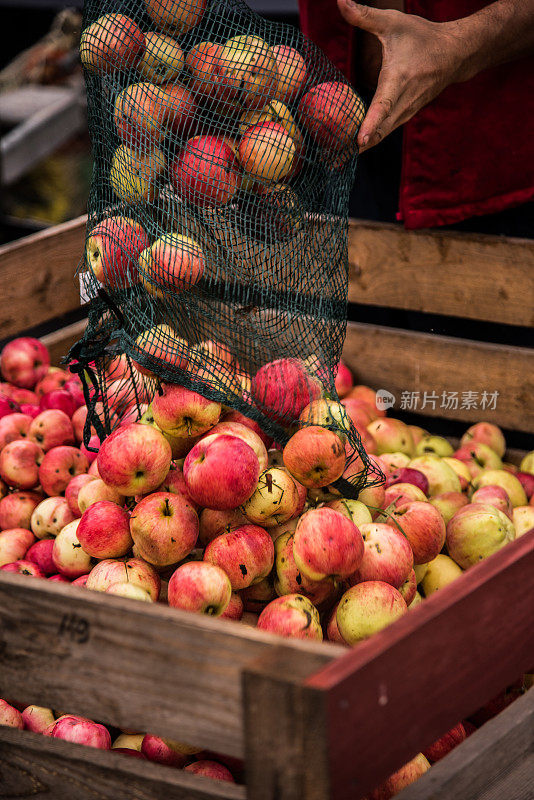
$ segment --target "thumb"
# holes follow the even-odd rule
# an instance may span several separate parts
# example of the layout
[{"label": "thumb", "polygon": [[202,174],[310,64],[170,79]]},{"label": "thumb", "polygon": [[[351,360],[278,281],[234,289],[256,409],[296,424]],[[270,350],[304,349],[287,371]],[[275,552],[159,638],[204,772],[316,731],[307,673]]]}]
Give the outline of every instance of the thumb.
[{"label": "thumb", "polygon": [[386,11],[377,9],[348,0],[337,0],[338,7],[344,19],[351,25],[357,27],[374,34],[378,35],[384,32],[384,15],[388,15]]}]

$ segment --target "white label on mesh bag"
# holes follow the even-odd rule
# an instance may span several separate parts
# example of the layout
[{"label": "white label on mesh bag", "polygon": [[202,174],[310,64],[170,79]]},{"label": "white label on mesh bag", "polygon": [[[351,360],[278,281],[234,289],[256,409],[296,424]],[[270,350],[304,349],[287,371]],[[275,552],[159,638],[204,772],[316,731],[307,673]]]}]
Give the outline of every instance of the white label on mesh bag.
[{"label": "white label on mesh bag", "polygon": [[91,273],[88,271],[79,273],[80,289],[80,301],[81,305],[88,303],[91,298],[90,292],[91,280]]}]

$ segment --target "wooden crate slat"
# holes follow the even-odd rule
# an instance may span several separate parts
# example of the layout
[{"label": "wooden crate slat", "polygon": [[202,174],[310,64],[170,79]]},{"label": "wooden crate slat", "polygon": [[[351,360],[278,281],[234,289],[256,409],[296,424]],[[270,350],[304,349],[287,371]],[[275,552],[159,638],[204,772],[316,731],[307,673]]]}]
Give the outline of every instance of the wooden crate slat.
[{"label": "wooden crate slat", "polygon": [[84,332],[87,324],[87,318],[81,320],[59,329],[40,338],[47,347],[50,354],[51,365],[65,367],[62,363],[62,359],[68,352],[71,346],[80,339]]},{"label": "wooden crate slat", "polygon": [[0,727],[0,797],[41,797],[56,800],[152,800],[159,797],[168,800],[245,800],[246,792],[243,786],[202,778],[178,769],[165,767],[113,753],[6,727]]},{"label": "wooden crate slat", "polygon": [[457,800],[463,798],[475,800],[531,800],[534,786],[534,691],[529,691],[496,717],[489,721],[446,757],[436,764],[419,780],[398,795],[398,800]]},{"label": "wooden crate slat", "polygon": [[243,733],[241,672],[248,662],[266,655],[272,647],[298,655],[303,673],[310,674],[340,654],[340,647],[279,639],[245,626],[186,613],[158,604],[142,604],[79,588],[3,574],[0,580],[0,696],[77,713],[127,729],[146,731],[240,757],[244,751]]},{"label": "wooden crate slat", "polygon": [[401,226],[352,220],[349,227],[349,298],[352,302],[427,312],[515,325],[533,326],[534,322],[534,243],[528,240],[438,231],[405,231]]},{"label": "wooden crate slat", "polygon": [[71,221],[31,235],[21,240],[0,247],[0,279],[2,286],[2,302],[0,306],[0,339],[18,335],[20,331],[36,326],[79,307],[80,303],[79,282],[75,272],[83,252],[86,217],[80,217]]},{"label": "wooden crate slat", "polygon": [[[462,420],[473,422],[483,419],[505,427],[530,433],[534,432],[534,349],[485,343],[358,323],[349,323],[343,354],[345,361],[355,372],[358,382],[392,392],[396,399],[393,415],[401,408],[403,392],[419,392],[419,407],[406,409],[429,416]],[[480,404],[484,390],[489,393],[499,391],[495,410],[488,408],[482,410]],[[441,407],[443,392],[458,392],[458,409]],[[462,408],[463,392],[478,392],[477,408]],[[425,392],[437,394],[436,408],[427,403],[425,408],[421,407]]]},{"label": "wooden crate slat", "polygon": [[[321,763],[321,753],[328,753],[331,800],[356,800],[433,741],[531,668],[534,656],[534,529],[471,569],[452,584],[434,595],[393,625],[358,646],[304,682],[311,692],[307,701],[315,706],[318,692],[325,692],[324,741],[316,762]],[[346,731],[362,732],[351,741]]]}]

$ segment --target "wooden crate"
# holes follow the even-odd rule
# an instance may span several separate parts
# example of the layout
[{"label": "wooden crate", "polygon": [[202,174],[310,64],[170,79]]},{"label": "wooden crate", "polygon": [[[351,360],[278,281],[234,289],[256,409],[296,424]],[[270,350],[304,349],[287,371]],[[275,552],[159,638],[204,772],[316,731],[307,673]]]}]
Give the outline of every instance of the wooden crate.
[{"label": "wooden crate", "polygon": [[[148,731],[247,759],[247,787],[217,783],[176,770],[6,728],[0,730],[0,795],[117,800],[245,798],[262,800],[357,800],[429,743],[534,666],[534,535],[532,531],[480,564],[387,629],[350,651],[335,645],[284,640],[235,623],[195,616],[163,606],[148,606],[71,587],[5,575],[0,578],[0,695],[72,711],[124,728]],[[530,327],[534,305],[534,246],[528,242],[442,233],[407,233],[393,226],[353,222],[350,228],[350,300],[363,306],[431,312],[449,316]],[[361,381],[401,396],[406,390],[431,393],[500,390],[498,407],[484,416],[508,429],[534,433],[534,351],[529,348],[432,335],[367,323],[350,322],[344,354]],[[5,298],[0,309],[1,339],[36,326],[50,326],[43,336],[56,362],[83,330],[83,319],[62,327],[53,318],[74,313],[80,292],[73,272],[84,244],[83,218],[0,249],[0,276]],[[530,692],[469,739],[400,796],[404,800],[464,798],[527,800],[534,775],[534,692]],[[482,417],[471,409],[426,409],[428,416],[468,421]]]}]

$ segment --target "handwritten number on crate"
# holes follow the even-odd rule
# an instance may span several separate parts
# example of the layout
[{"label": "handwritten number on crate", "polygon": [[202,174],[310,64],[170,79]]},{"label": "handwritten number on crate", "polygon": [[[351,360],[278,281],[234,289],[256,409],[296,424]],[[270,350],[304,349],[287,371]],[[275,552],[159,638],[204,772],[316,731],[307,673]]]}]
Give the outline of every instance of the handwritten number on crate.
[{"label": "handwritten number on crate", "polygon": [[63,638],[67,637],[79,644],[87,643],[90,633],[90,623],[85,619],[80,617],[75,614],[65,614],[62,618],[58,631],[58,635]]}]

